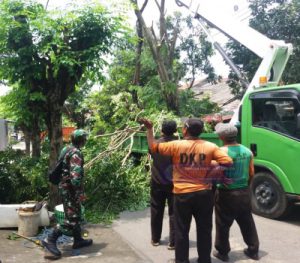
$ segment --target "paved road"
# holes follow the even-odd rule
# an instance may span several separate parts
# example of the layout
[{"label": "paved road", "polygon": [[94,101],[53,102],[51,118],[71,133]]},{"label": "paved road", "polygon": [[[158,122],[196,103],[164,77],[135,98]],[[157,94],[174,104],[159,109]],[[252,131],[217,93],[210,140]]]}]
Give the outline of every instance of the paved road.
[{"label": "paved road", "polygon": [[[142,263],[146,262],[143,258],[138,255],[112,228],[99,225],[92,225],[87,228],[89,232],[89,237],[94,240],[93,246],[73,251],[71,247],[72,243],[59,246],[63,254],[63,258],[56,262],[65,263],[121,263]],[[44,250],[32,243],[22,239],[14,240],[8,240],[6,236],[17,230],[0,229],[0,260],[4,263],[49,263],[54,261],[46,260],[44,258]]]},{"label": "paved road", "polygon": [[[282,221],[272,220],[255,216],[255,220],[257,227],[261,245],[260,257],[261,255],[260,263],[282,263],[286,262],[293,263],[299,263],[300,257],[300,206],[297,206],[288,220]],[[150,209],[143,210],[145,211],[131,212],[126,212],[122,213],[119,220],[114,223],[113,229],[123,237],[133,249],[145,258],[145,262],[162,263],[167,262],[167,260],[174,257],[174,252],[167,250],[167,245],[168,241],[167,236],[168,229],[167,222],[167,217],[163,228],[162,245],[158,247],[154,247],[150,245]],[[234,223],[231,232],[230,239],[232,250],[230,254],[230,262],[241,262],[245,263],[256,262],[245,257],[243,251],[245,246],[236,223]],[[197,261],[195,226],[193,221],[190,233],[190,255],[191,263],[193,263]],[[212,257],[212,263],[222,262]]]},{"label": "paved road", "polygon": [[[71,244],[62,247],[64,257],[58,262],[111,263],[166,263],[168,259],[174,258],[174,252],[167,250],[167,238],[168,226],[164,223],[162,245],[158,247],[152,247],[150,244],[150,227],[149,208],[143,211],[122,213],[119,219],[111,226],[107,227],[99,225],[93,225],[88,227],[89,235],[94,241],[94,245],[88,248],[85,248],[80,251],[80,255],[74,257],[74,252],[71,248]],[[260,263],[298,263],[300,256],[300,207],[299,205],[288,221],[282,221],[270,220],[260,217],[255,217],[261,244],[261,258]],[[25,262],[36,263],[43,263],[50,262],[43,259],[44,251],[29,242],[27,242],[21,239],[17,241],[5,239],[13,230],[0,230],[0,260],[4,263],[21,263]],[[230,238],[232,249],[230,256],[230,262],[235,262],[250,263],[255,261],[247,259],[243,254],[244,245],[237,226],[235,223],[232,229]],[[195,263],[197,255],[196,250],[195,225],[193,223],[190,234],[190,253],[191,263]],[[211,263],[219,263],[222,261],[213,258]]]}]

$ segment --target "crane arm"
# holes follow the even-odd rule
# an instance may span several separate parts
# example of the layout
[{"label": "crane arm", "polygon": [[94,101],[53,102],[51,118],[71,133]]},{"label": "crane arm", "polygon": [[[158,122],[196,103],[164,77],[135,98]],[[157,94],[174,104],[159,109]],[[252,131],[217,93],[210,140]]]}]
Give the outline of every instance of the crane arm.
[{"label": "crane arm", "polygon": [[[241,102],[242,104],[244,98],[247,93],[260,86],[260,77],[265,76],[269,76],[269,82],[277,86],[280,81],[282,74],[293,49],[292,45],[281,40],[272,40],[254,29],[229,16],[224,13],[221,15],[215,15],[211,10],[211,4],[207,5],[213,1],[211,0],[207,1],[201,0],[201,9],[199,9],[199,4],[194,5],[192,0],[189,6],[182,0],[175,0],[178,6],[186,7],[188,9],[193,13],[196,18],[204,20],[209,26],[217,29],[228,37],[238,42],[250,50],[262,59],[261,63],[248,87],[245,92]],[[237,113],[235,113],[233,117],[233,122],[237,121]],[[219,1],[215,1],[217,7]]]},{"label": "crane arm", "polygon": [[[186,7],[193,13],[196,18],[200,17],[209,24],[208,25],[217,29],[229,38],[234,40],[242,44],[261,58],[264,58],[268,50],[273,49],[274,46],[282,47],[286,47],[290,44],[285,44],[284,41],[270,39],[264,35],[252,28],[246,25],[235,19],[231,16],[226,15],[226,13],[222,13],[222,16],[216,15],[211,11],[211,5],[206,4],[209,1],[201,1],[201,8],[199,8],[199,4],[193,5],[194,2],[192,0],[190,5],[185,4],[183,0],[175,0],[177,5]],[[219,1],[215,1],[216,3]]]}]

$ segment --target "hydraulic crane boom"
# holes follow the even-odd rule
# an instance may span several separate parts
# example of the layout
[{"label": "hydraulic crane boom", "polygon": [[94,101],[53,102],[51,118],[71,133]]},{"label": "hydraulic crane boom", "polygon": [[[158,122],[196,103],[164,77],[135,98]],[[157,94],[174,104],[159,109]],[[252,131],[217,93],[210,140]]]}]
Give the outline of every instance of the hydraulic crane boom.
[{"label": "hydraulic crane boom", "polygon": [[[260,86],[260,77],[266,76],[273,85],[278,85],[281,79],[282,74],[293,48],[292,45],[281,40],[272,40],[252,28],[229,16],[224,13],[220,16],[216,15],[211,12],[211,6],[207,5],[207,1],[201,1],[201,8],[199,8],[199,1],[192,2],[189,6],[180,0],[175,0],[177,5],[185,7],[189,9],[194,14],[195,18],[200,18],[206,22],[210,26],[217,29],[228,37],[238,42],[246,47],[257,55],[262,59],[261,63],[248,87],[243,95]],[[237,121],[237,111],[233,117],[231,122],[236,123]],[[215,1],[217,7],[218,1]],[[212,0],[208,1],[212,3]],[[241,102],[242,104],[243,98]]]}]

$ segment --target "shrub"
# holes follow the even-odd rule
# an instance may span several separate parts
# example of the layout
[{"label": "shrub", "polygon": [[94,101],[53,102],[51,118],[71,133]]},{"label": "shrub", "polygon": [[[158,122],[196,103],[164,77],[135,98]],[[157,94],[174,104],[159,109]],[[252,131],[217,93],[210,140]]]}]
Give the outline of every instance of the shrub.
[{"label": "shrub", "polygon": [[[150,175],[146,168],[147,166],[147,155],[140,158],[130,157],[122,167],[122,161],[126,154],[125,150],[120,149],[119,151],[116,151],[95,162],[89,170],[86,170],[85,181],[85,190],[88,197],[88,200],[85,205],[87,211],[86,215],[89,221],[94,222],[104,221],[109,222],[117,216],[121,211],[128,210],[134,210],[144,208],[148,205],[149,197],[149,181]],[[89,151],[89,149],[85,149],[85,151]]]},{"label": "shrub", "polygon": [[48,185],[46,176],[48,167],[47,155],[45,155],[38,159],[31,158],[25,155],[22,151],[9,148],[5,151],[0,152],[0,203],[21,203],[27,200],[42,200],[47,196],[48,190]]}]

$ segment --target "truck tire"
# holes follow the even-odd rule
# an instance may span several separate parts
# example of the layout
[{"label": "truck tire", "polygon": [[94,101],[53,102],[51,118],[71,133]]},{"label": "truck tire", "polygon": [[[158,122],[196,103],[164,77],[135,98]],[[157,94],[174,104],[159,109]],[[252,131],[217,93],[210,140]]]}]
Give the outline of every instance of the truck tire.
[{"label": "truck tire", "polygon": [[260,172],[255,174],[250,186],[251,193],[251,197],[252,209],[254,213],[268,218],[277,219],[281,218],[286,216],[289,210],[290,205],[289,204],[285,193],[281,185],[277,179],[270,173],[266,172]]}]

